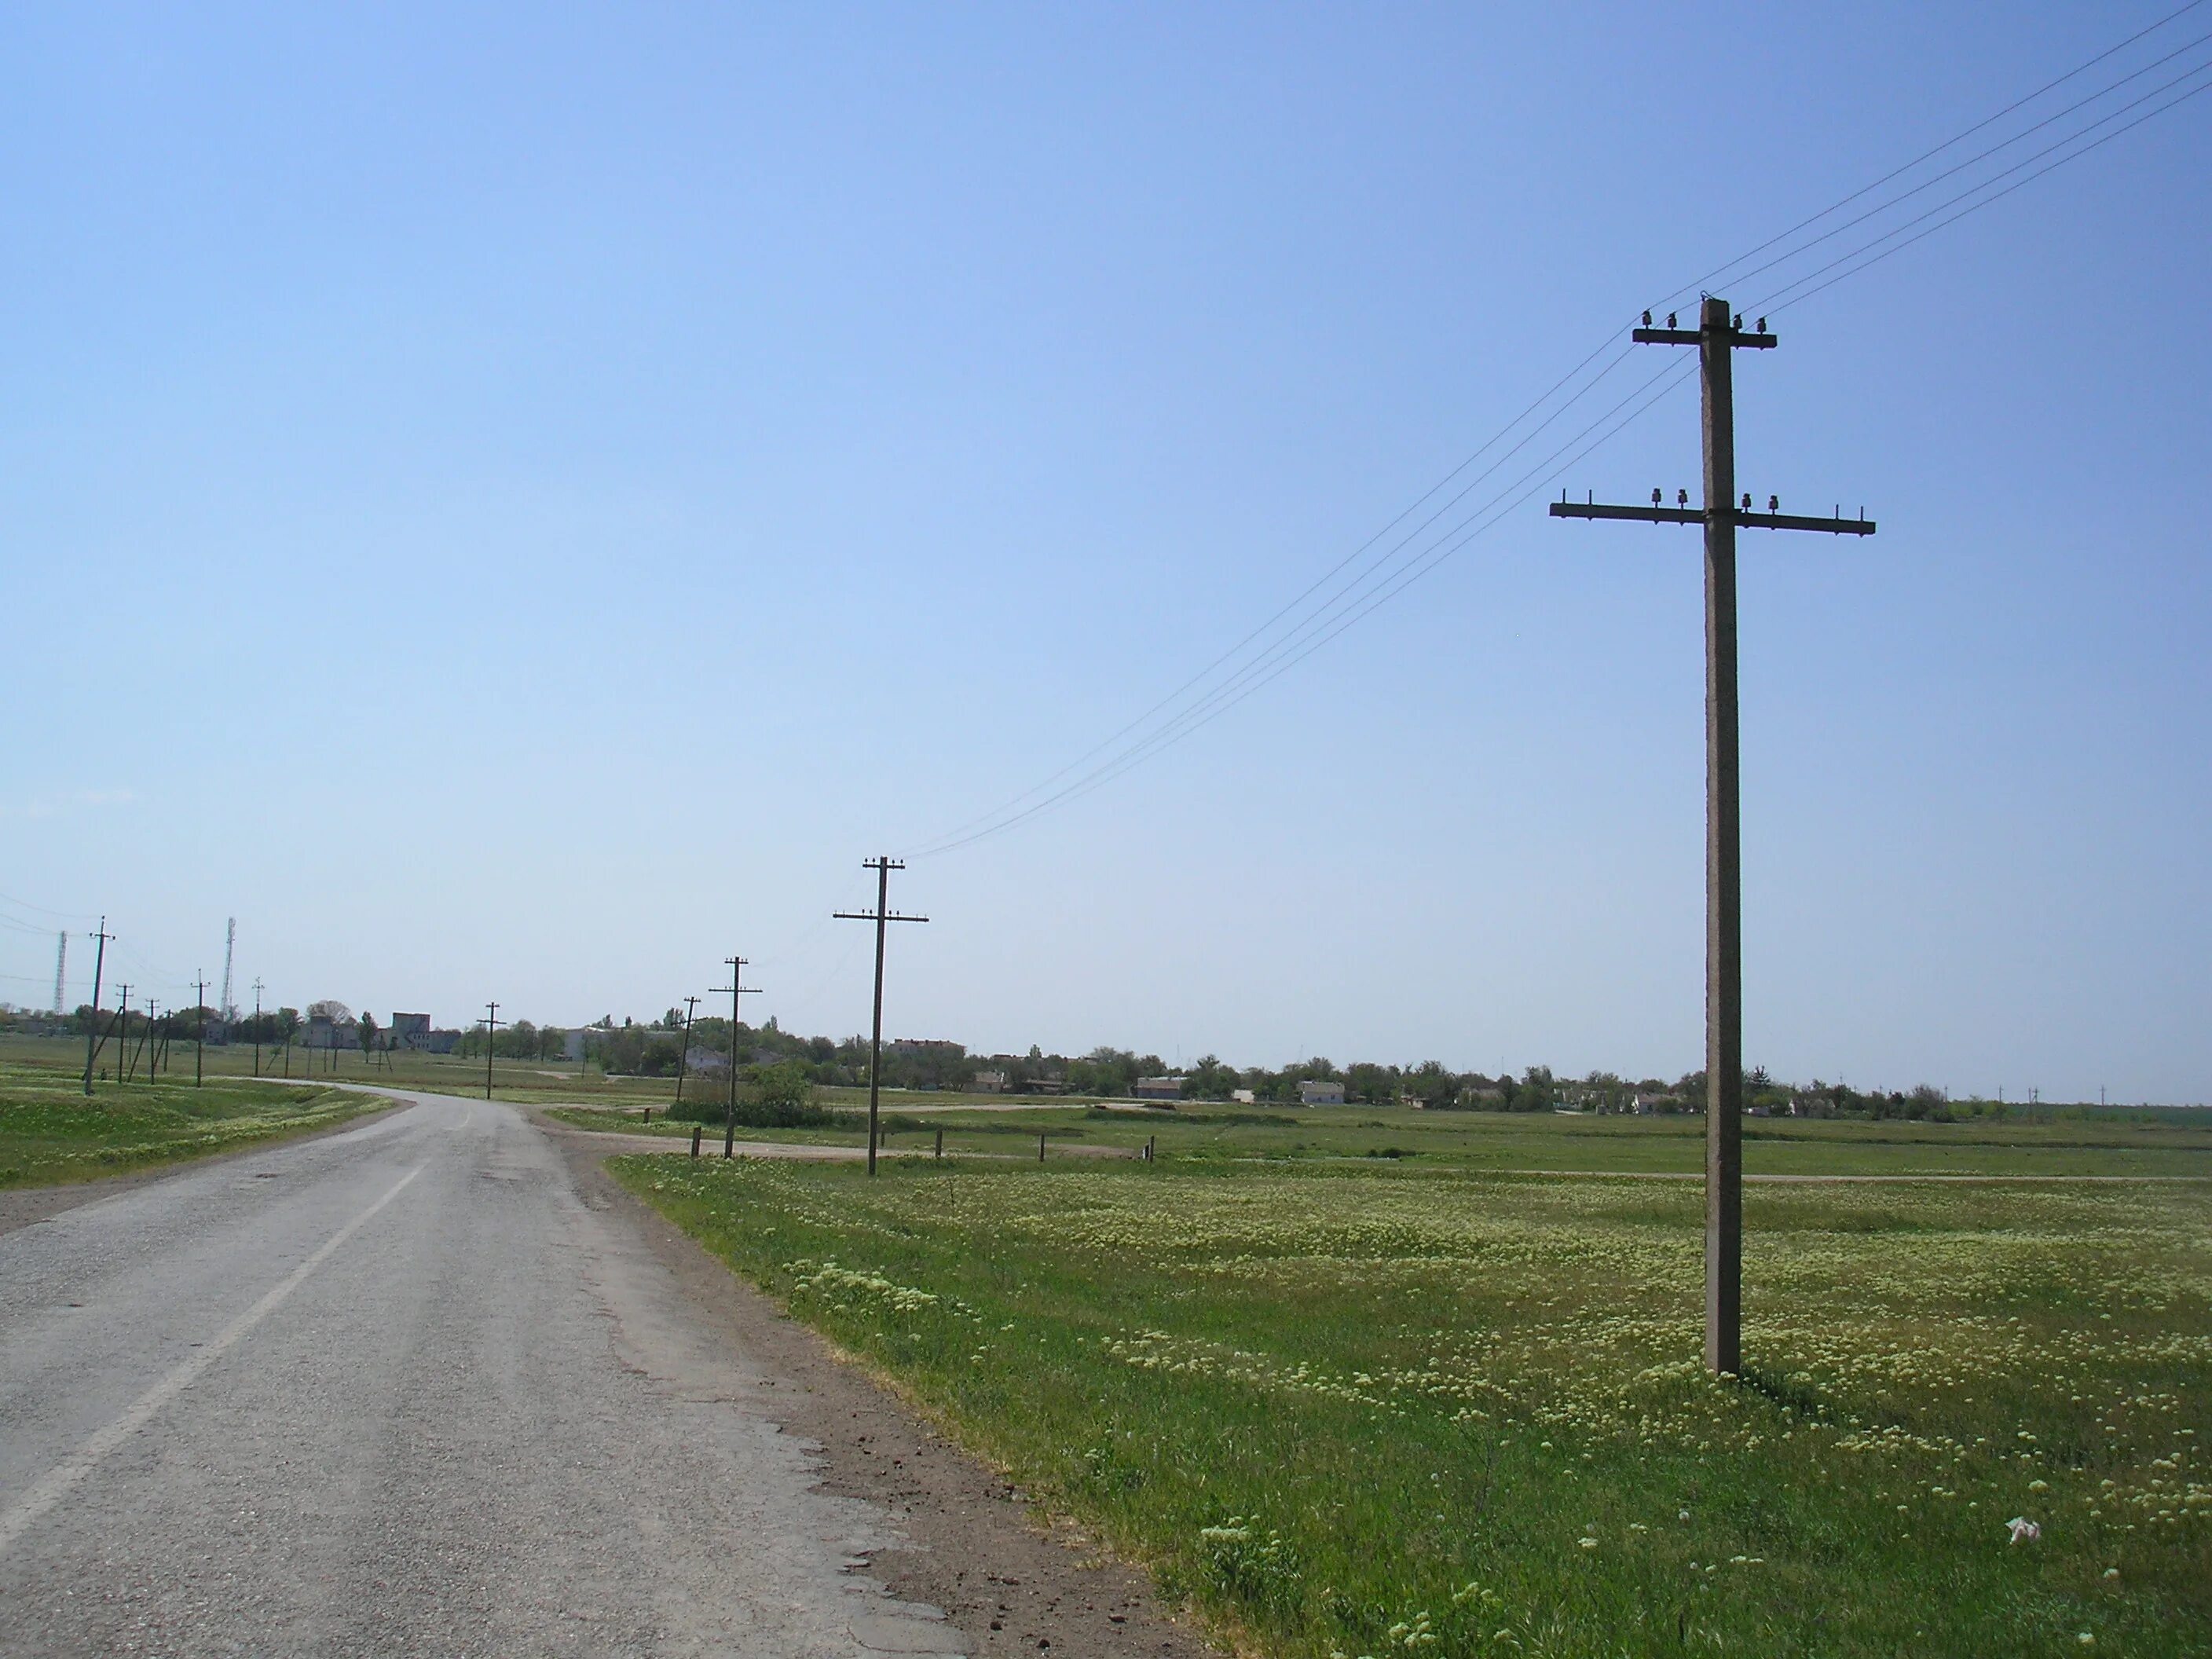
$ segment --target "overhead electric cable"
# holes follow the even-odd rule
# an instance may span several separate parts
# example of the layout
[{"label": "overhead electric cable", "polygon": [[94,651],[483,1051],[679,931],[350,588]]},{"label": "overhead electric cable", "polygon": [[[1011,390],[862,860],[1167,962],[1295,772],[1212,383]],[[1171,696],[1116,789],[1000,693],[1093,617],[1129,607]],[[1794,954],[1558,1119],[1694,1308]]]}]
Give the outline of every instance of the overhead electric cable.
[{"label": "overhead electric cable", "polygon": [[2067,82],[2205,3],[2205,0],[2189,0],[2187,3],[2021,98],[1785,230],[1667,295],[1668,302],[1697,293],[1742,263],[1901,176]]},{"label": "overhead electric cable", "polygon": [[[996,836],[1058,805],[1077,799],[1215,719],[1364,618],[1492,526],[1557,475],[1544,470],[1643,393],[1640,388],[1501,492],[1422,548],[1407,555],[1407,547],[1607,376],[1620,360],[1609,363],[1492,465],[1256,653],[1194,699],[1189,695],[1298,611],[1480,457],[1511,434],[1605,352],[1601,343],[1545,393],[1395,519],[1206,665],[1111,735],[1039,783],[927,843],[912,857],[929,856]],[[2212,40],[2210,33],[2174,49],[2075,102],[1745,272],[1735,268],[1882,188],[2202,5],[2192,0],[2167,15],[1700,278],[1700,283],[1727,272],[1734,283],[1778,268],[2050,127]],[[1799,303],[2211,87],[2197,87],[2084,145],[2081,139],[2211,68],[2204,62],[1898,226],[1881,232],[1782,288],[1754,311]],[[1645,402],[1561,465],[1571,465],[1651,406]],[[1186,705],[1094,767],[1086,765],[1178,704]],[[1990,186],[2062,150],[2070,151],[1991,194]],[[1869,258],[1864,256],[1932,218],[1939,221]],[[1792,290],[1832,270],[1838,274],[1791,299]],[[1983,198],[1946,218],[1937,216],[1977,196]],[[1056,790],[1053,786],[1079,770],[1081,775]]]}]

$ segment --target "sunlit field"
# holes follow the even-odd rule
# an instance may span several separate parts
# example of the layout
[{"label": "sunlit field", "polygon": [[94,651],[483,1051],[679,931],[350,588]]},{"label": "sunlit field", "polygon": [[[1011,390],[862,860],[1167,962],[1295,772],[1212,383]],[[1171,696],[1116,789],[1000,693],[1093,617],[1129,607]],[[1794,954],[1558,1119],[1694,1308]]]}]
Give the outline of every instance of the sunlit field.
[{"label": "sunlit field", "polygon": [[[1747,1193],[1746,1376],[1712,1380],[1698,1366],[1701,1207],[1694,1182],[1506,1177],[1408,1160],[1234,1154],[1163,1160],[892,1162],[873,1183],[853,1166],[641,1157],[617,1160],[623,1180],[837,1343],[886,1372],[1049,1504],[1089,1519],[1211,1617],[1264,1652],[1306,1656],[1526,1654],[2200,1654],[2212,1650],[2212,1498],[2199,1447],[2212,1430],[2212,1188],[2201,1182],[1767,1184]],[[2184,1168],[2208,1173],[2202,1152],[2172,1148]]]},{"label": "sunlit field", "polygon": [[197,1088],[189,1070],[153,1081],[101,1085],[89,1098],[82,1091],[81,1073],[0,1060],[0,1188],[42,1185],[88,1179],[218,1152],[330,1126],[385,1103],[373,1097],[305,1083],[271,1085],[213,1077]]},{"label": "sunlit field", "polygon": [[[1409,1167],[1497,1171],[1557,1170],[1692,1176],[1703,1170],[1702,1118],[1450,1112],[1363,1106],[1261,1109],[1185,1102],[1172,1110],[1079,1103],[981,1109],[960,1103],[930,1110],[913,1097],[885,1097],[886,1146],[893,1153],[933,1154],[940,1134],[948,1157],[1034,1163],[1040,1133],[1045,1138],[1048,1161],[1109,1153],[1133,1155],[1151,1141],[1162,1159],[1271,1163],[1395,1162]],[[1746,1167],[1755,1176],[2205,1176],[2212,1173],[2212,1112],[2112,1113],[2089,1117],[2049,1115],[1945,1124],[1896,1121],[1752,1120],[1745,1123]],[[849,1114],[841,1128],[742,1132],[743,1139],[864,1146],[865,1092],[822,1090],[822,1103]],[[554,1115],[575,1127],[638,1132],[641,1107],[622,1105],[556,1110]],[[688,1125],[661,1122],[657,1106],[653,1129],[688,1136]]]}]

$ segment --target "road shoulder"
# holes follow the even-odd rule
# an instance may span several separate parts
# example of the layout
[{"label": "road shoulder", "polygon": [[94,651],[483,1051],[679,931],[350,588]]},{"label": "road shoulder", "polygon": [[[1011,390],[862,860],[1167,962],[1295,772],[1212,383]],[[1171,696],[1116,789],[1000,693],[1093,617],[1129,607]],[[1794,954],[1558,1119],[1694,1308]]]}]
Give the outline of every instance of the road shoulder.
[{"label": "road shoulder", "polygon": [[577,1130],[532,1115],[564,1160],[583,1202],[634,1224],[687,1304],[740,1349],[762,1372],[760,1411],[789,1432],[819,1446],[825,1490],[888,1507],[898,1516],[907,1545],[874,1556],[870,1571],[895,1597],[940,1607],[984,1656],[1050,1653],[1057,1659],[1213,1659],[1218,1651],[1161,1605],[1144,1573],[1113,1559],[1092,1534],[1041,1514],[1006,1480],[931,1426],[890,1390],[836,1356],[831,1347],[614,1181],[603,1164],[629,1138]]}]

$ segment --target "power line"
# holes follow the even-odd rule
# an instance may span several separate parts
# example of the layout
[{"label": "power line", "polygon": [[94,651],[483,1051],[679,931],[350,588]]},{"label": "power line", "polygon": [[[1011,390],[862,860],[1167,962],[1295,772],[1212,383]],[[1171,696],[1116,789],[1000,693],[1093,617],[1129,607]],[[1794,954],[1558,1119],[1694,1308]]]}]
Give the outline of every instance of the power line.
[{"label": "power line", "polygon": [[[2203,4],[2205,0],[2189,0],[2187,3],[1997,111],[1793,226],[1670,293],[1656,309],[1686,297],[1734,270],[1735,267],[1903,175],[2075,78]],[[1741,274],[1729,277],[1731,282],[1742,280]]]},{"label": "power line", "polygon": [[[1241,640],[1108,738],[1021,794],[930,841],[914,857],[948,852],[1000,833],[1090,791],[1198,729],[1342,633],[1498,521],[1492,510],[1521,490],[1539,467],[1443,532],[1426,547],[1401,559],[1410,543],[1593,390],[1622,360],[1616,357],[1488,468],[1223,680],[1144,735],[1087,770],[1081,769],[1181,702],[1368,553],[1469,465],[1510,434],[1576,379],[1607,349],[1604,342],[1437,485]],[[2191,2],[1781,234],[1765,240],[1709,275],[1733,269],[1881,188],[2203,4]],[[2175,49],[1935,176],[1894,194],[1857,216],[1801,244],[1746,274],[1756,275],[1801,257],[1837,236],[2025,139],[2212,39],[2211,33]],[[2074,131],[2048,147],[1901,225],[1881,234],[1801,279],[1799,283],[1855,260],[1863,260],[1797,299],[1802,300],[1887,256],[1864,253],[2024,167],[2069,145],[2212,64],[2202,64],[2129,104]],[[2046,173],[2048,166],[1890,249],[1893,252]],[[1634,400],[1642,387],[1547,459],[1546,465]],[[2182,100],[2177,99],[2051,165],[2075,158]],[[1605,442],[1650,405],[1644,404],[1595,441]],[[1509,511],[1542,487],[1543,479],[1510,501]],[[1785,297],[1796,283],[1777,291]]]}]

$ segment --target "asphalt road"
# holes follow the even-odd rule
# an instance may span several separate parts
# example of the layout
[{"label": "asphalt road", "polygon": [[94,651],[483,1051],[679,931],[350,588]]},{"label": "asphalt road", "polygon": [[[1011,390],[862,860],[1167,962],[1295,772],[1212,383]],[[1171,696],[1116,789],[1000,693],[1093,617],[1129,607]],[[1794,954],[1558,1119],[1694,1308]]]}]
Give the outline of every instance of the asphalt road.
[{"label": "asphalt road", "polygon": [[586,1205],[544,1135],[505,1105],[417,1094],[405,1108],[344,1133],[188,1170],[0,1235],[0,1653],[211,1655],[842,1655],[963,1650],[968,1640],[932,1609],[896,1601],[866,1575],[864,1556],[897,1538],[887,1510],[817,1490],[811,1450],[746,1404],[760,1379],[686,1311],[626,1219]]}]

